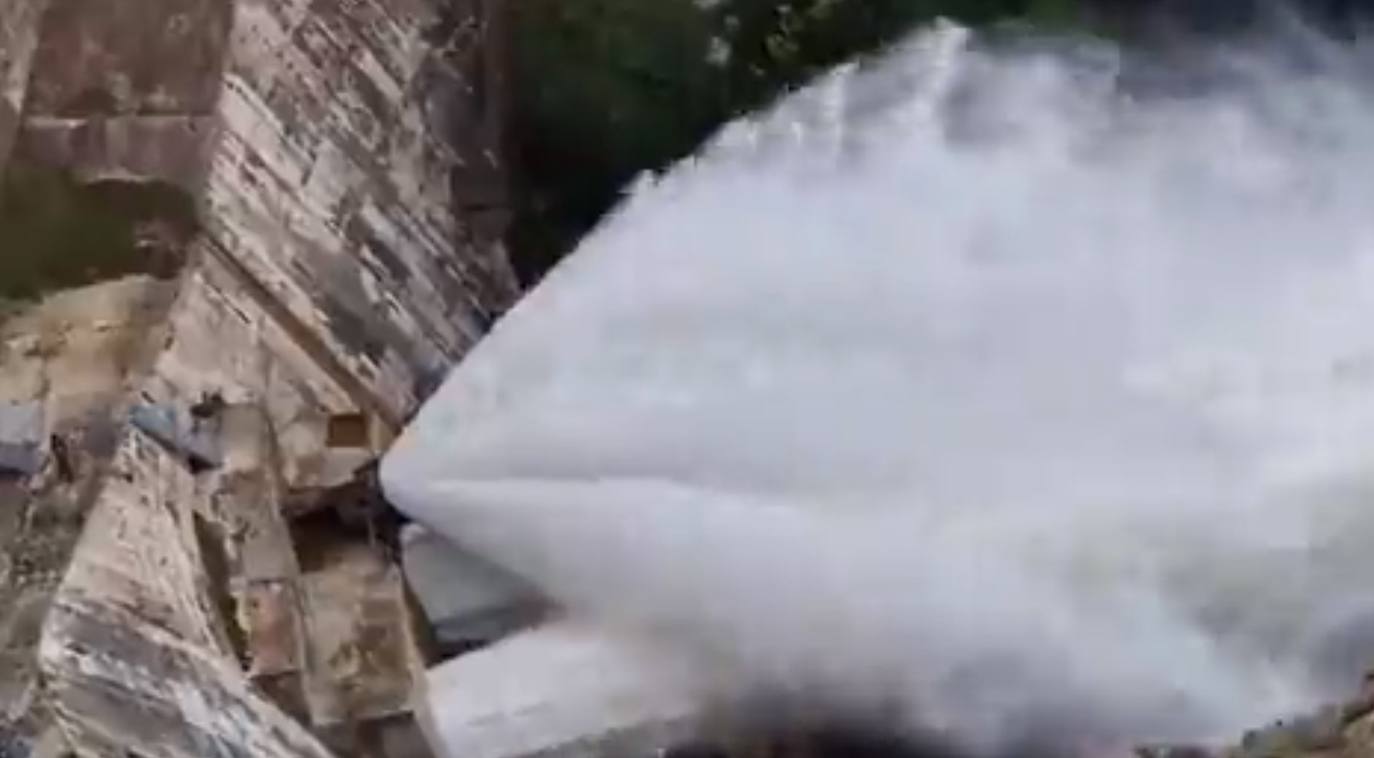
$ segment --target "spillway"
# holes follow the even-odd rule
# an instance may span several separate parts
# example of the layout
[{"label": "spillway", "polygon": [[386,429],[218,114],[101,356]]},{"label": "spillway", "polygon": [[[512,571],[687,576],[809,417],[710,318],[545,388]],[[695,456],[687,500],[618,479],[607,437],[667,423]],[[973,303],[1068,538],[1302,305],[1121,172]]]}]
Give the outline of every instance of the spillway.
[{"label": "spillway", "polygon": [[1374,444],[1374,100],[1359,78],[1367,52],[1303,35],[1192,53],[1183,65],[1096,42],[983,40],[945,24],[876,59],[845,66],[762,114],[728,126],[692,158],[635,186],[621,207],[507,317],[452,374],[383,462],[387,496],[417,520],[528,579],[575,612],[675,644],[686,655],[727,663],[743,687],[779,687],[859,710],[881,708],[910,729],[937,733],[970,750],[997,750],[1029,740],[1080,744],[1215,739],[1350,693],[1374,655],[1374,593],[1370,589]]}]

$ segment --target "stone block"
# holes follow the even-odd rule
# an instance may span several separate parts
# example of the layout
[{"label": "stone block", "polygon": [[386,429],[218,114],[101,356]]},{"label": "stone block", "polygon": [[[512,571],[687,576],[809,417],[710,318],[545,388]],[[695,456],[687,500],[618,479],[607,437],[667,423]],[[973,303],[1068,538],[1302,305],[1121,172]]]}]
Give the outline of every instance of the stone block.
[{"label": "stone block", "polygon": [[547,603],[527,583],[497,566],[454,545],[443,538],[412,523],[402,531],[402,560],[407,580],[429,623],[441,655],[455,654],[493,641],[535,621],[544,611]]},{"label": "stone block", "polygon": [[416,697],[418,717],[438,758],[566,758],[602,755],[653,755],[690,739],[701,726],[713,686],[692,662],[644,641],[618,635],[599,628],[565,621],[516,635],[486,649],[455,659],[429,671]]}]

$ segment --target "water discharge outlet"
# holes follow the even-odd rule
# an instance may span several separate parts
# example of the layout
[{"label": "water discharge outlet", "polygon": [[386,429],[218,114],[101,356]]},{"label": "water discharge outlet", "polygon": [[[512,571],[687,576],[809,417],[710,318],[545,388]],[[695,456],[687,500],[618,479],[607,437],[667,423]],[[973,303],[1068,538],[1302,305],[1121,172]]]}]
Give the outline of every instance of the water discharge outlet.
[{"label": "water discharge outlet", "polygon": [[530,581],[573,611],[721,665],[742,689],[774,687],[873,713],[971,750],[1231,740],[1245,728],[1348,696],[1374,657],[1374,593],[1370,593],[1374,434],[1374,142],[1374,99],[1357,78],[1369,52],[1298,37],[1192,56],[1185,74],[1102,43],[984,43],[949,25],[920,35],[882,59],[841,69],[763,115],[727,127],[699,155],[643,185],[470,354],[409,428],[381,467],[388,498],[429,528]]}]

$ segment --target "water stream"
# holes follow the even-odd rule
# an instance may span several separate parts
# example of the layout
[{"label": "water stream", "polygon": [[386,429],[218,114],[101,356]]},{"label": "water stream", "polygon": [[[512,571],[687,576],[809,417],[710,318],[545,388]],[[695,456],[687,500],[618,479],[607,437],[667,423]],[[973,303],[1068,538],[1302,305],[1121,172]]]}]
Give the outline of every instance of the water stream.
[{"label": "water stream", "polygon": [[978,750],[1054,734],[1081,740],[1216,739],[1350,693],[1374,659],[1374,127],[1367,53],[1305,35],[1191,53],[1185,62],[1142,57],[1099,42],[977,40],[961,28],[943,25],[876,60],[843,68],[764,114],[729,126],[694,158],[635,187],[621,209],[517,307],[452,375],[384,462],[389,497],[417,519],[526,576],[571,607],[672,638],[729,665],[741,679],[812,691],[858,708],[877,707]]}]

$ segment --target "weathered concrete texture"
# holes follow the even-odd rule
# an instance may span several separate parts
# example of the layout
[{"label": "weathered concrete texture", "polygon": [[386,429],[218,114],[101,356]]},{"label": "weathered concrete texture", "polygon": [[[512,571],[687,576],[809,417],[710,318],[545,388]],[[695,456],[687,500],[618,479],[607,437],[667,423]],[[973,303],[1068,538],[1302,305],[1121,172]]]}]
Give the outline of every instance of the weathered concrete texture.
[{"label": "weathered concrete texture", "polygon": [[25,106],[25,116],[75,117],[129,115],[207,114],[212,110],[217,98],[219,72],[230,18],[230,0],[141,0],[137,3],[111,3],[98,0],[50,0],[33,65],[34,74]]},{"label": "weathered concrete texture", "polygon": [[329,753],[310,733],[250,687],[232,658],[223,620],[210,602],[193,527],[193,512],[210,494],[171,451],[136,430],[127,436],[46,626],[42,655],[59,718],[71,744],[83,755],[212,756],[323,756]]},{"label": "weathered concrete texture", "polygon": [[51,724],[38,688],[35,652],[41,624],[79,534],[83,518],[102,484],[117,435],[119,407],[153,355],[148,345],[170,303],[174,285],[142,277],[60,293],[11,317],[0,326],[0,409],[25,409],[38,427],[24,434],[37,443],[41,466],[35,474],[0,481],[0,730],[37,739]]},{"label": "weathered concrete texture", "polygon": [[139,368],[148,366],[154,354],[147,343],[150,327],[160,323],[171,303],[175,285],[140,275],[113,282],[57,293],[0,324],[0,402],[41,402],[49,419],[50,433],[59,433],[89,414],[108,412],[139,381]]},{"label": "weathered concrete texture", "polygon": [[23,477],[36,475],[42,471],[44,461],[43,450],[45,442],[43,431],[44,422],[42,405],[35,401],[31,402],[0,404],[0,477]]},{"label": "weathered concrete texture", "polygon": [[65,167],[86,181],[113,179],[159,179],[193,193],[198,190],[205,176],[214,124],[213,118],[205,115],[178,114],[161,116],[26,117],[15,149],[30,160],[44,165]]},{"label": "weathered concrete texture", "polygon": [[[43,657],[62,725],[74,747],[83,755],[101,755],[105,745],[124,745],[146,755],[325,755],[327,750],[268,698],[254,693],[239,664],[265,665],[249,645],[263,635],[249,578],[283,581],[289,599],[297,576],[286,527],[277,513],[276,456],[268,436],[274,423],[288,429],[300,415],[327,414],[331,403],[346,403],[341,392],[292,349],[291,343],[211,257],[202,266],[188,273],[167,321],[164,346],[139,394],[141,400],[187,419],[191,408],[208,396],[219,397],[226,407],[205,421],[224,442],[223,466],[211,472],[194,472],[185,450],[129,426],[113,473],[106,480],[46,627]],[[299,604],[290,603],[276,623],[293,633],[299,626]],[[300,660],[294,636],[283,656]]]},{"label": "weathered concrete texture", "polygon": [[516,295],[515,279],[500,243],[506,202],[500,147],[499,57],[485,45],[494,10],[432,0],[365,0],[353,3],[301,0],[155,0],[127,8],[91,0],[53,0],[40,30],[6,18],[16,53],[32,50],[33,65],[14,63],[10,101],[15,110],[28,90],[17,146],[29,160],[70,170],[83,179],[148,178],[175,183],[201,200],[205,227],[214,250],[255,284],[255,298],[269,300],[320,362],[346,378],[355,401],[392,431]]},{"label": "weathered concrete texture", "polygon": [[424,73],[441,64],[423,34],[439,22],[436,9],[424,0],[363,0],[355,3],[297,0],[242,0],[237,4],[220,112],[223,134],[212,164],[206,198],[210,235],[322,342],[339,363],[368,389],[377,413],[394,424],[405,417],[446,368],[472,344],[515,295],[514,280],[499,245],[466,244],[455,211],[449,176],[460,159],[427,117]]},{"label": "weathered concrete texture", "polygon": [[47,0],[0,0],[0,173],[4,170],[20,121],[34,53],[37,47],[40,22]]},{"label": "weathered concrete texture", "polygon": [[[305,728],[314,728],[341,753],[397,758],[421,753],[407,705],[423,664],[403,576],[373,528],[361,466],[376,456],[438,378],[514,299],[516,287],[498,240],[503,185],[493,96],[481,86],[436,99],[433,87],[492,78],[480,34],[463,36],[456,30],[484,28],[486,11],[457,4],[442,12],[427,0],[154,0],[129,6],[85,0],[53,0],[40,30],[5,31],[35,50],[18,144],[26,159],[69,170],[82,178],[147,178],[174,182],[198,199],[202,229],[175,284],[175,302],[133,344],[119,371],[88,369],[71,334],[56,359],[72,362],[54,415],[112,413],[127,423],[104,434],[108,475],[91,474],[82,493],[94,505],[44,627],[40,663],[50,683],[52,709],[72,749],[82,756],[324,756],[330,750]],[[351,507],[360,517],[325,554],[303,545],[287,518],[300,502],[303,515]],[[46,388],[41,370],[26,363],[10,370],[1,386]],[[13,614],[27,639],[34,637],[41,610]],[[29,324],[30,352],[44,355],[51,338]]]},{"label": "weathered concrete texture", "polygon": [[365,545],[353,545],[332,557],[330,564],[303,577],[307,601],[305,620],[310,629],[312,672],[306,694],[313,723],[326,727],[349,722],[371,721],[409,713],[412,686],[424,675],[424,664],[410,626],[404,586],[399,569],[384,562]]},{"label": "weathered concrete texture", "polygon": [[[90,675],[73,682],[61,672],[51,675],[49,682],[70,743],[83,756],[223,756],[227,758],[297,758],[330,754],[305,728],[267,702],[226,661],[142,621],[140,617],[111,614],[107,603],[93,608],[65,595],[53,610],[49,625],[60,634],[48,638],[44,654],[58,672],[91,671]],[[126,661],[148,662],[128,667]]]},{"label": "weathered concrete texture", "polygon": [[[281,504],[292,489],[314,487],[331,417],[358,415],[352,396],[297,340],[291,328],[222,257],[201,250],[195,267],[187,272],[157,343],[161,349],[137,394],[140,407],[163,409],[169,429],[199,429],[196,439],[213,438],[218,463],[205,469],[202,455],[180,434],[153,434],[129,426],[116,466],[99,495],[46,629],[42,663],[52,682],[58,718],[73,748],[83,755],[101,755],[109,744],[129,746],[144,755],[321,755],[328,751],[296,723],[323,729],[407,711],[406,697],[422,667],[417,644],[409,632],[400,573],[368,544],[344,543],[347,556],[303,572]],[[188,698],[187,689],[205,689],[213,703]],[[118,630],[115,636],[92,637],[97,627]]]},{"label": "weathered concrete texture", "polygon": [[50,0],[35,47],[17,146],[28,158],[68,169],[87,179],[124,178],[157,178],[194,192],[203,184],[213,133],[212,114],[219,95],[219,76],[231,17],[230,0],[148,0],[126,5],[87,0]]}]

